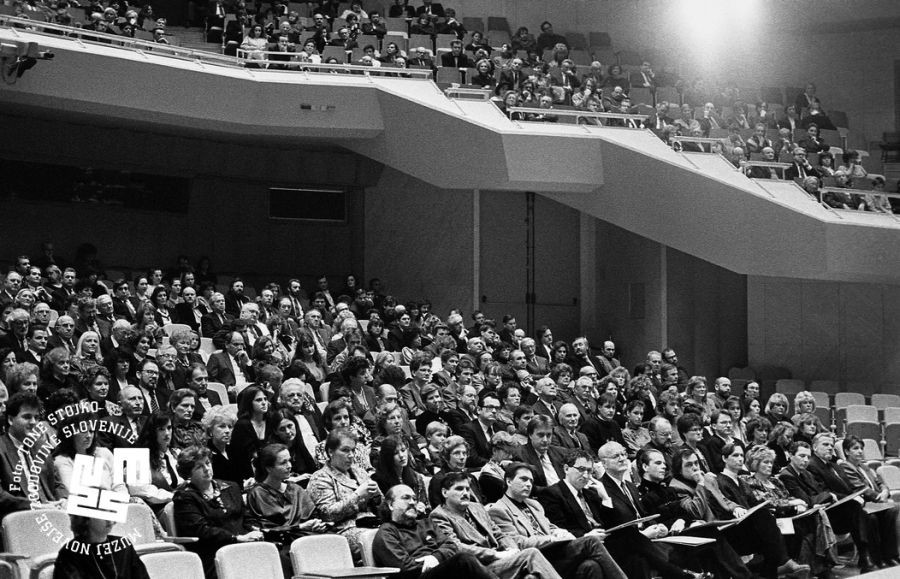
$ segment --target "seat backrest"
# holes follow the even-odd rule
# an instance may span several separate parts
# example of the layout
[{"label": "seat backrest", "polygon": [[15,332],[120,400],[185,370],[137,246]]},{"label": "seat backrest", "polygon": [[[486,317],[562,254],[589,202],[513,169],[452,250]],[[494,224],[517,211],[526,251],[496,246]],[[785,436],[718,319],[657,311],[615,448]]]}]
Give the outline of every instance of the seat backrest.
[{"label": "seat backrest", "polygon": [[[375,537],[377,533],[377,529],[366,529],[360,534],[358,538],[361,547],[363,564],[366,566],[377,566],[373,553],[373,545]],[[427,489],[428,482],[426,479],[425,484]]]},{"label": "seat backrest", "polygon": [[485,25],[483,17],[463,17],[463,26],[470,32],[474,31],[478,31],[483,33],[485,30]]},{"label": "seat backrest", "polygon": [[871,397],[871,404],[880,410],[884,410],[889,407],[900,407],[900,395],[890,394],[873,394]]},{"label": "seat backrest", "polygon": [[878,422],[878,409],[873,406],[852,404],[846,407],[846,419],[848,422]]},{"label": "seat backrest", "polygon": [[882,460],[883,458],[880,446],[876,440],[870,439],[863,439],[864,449],[864,460]]},{"label": "seat backrest", "polygon": [[900,423],[900,407],[889,407],[884,409],[884,415],[883,419],[885,424],[896,424]]},{"label": "seat backrest", "polygon": [[[64,511],[56,509],[41,509],[15,512],[6,515],[3,519],[2,523],[4,551],[27,556],[31,558],[58,552],[65,542],[73,538],[68,514]],[[48,528],[55,532],[47,533]]]},{"label": "seat backrest", "polygon": [[224,404],[227,404],[229,400],[228,392],[227,388],[224,384],[216,382],[207,382],[207,388],[217,393]]},{"label": "seat backrest", "polygon": [[267,542],[253,542],[227,545],[217,551],[215,557],[215,563],[218,579],[245,579],[249,577],[270,578],[281,578],[283,574],[278,550],[274,544]]},{"label": "seat backrest", "polygon": [[345,537],[335,534],[324,534],[301,537],[292,542],[290,548],[291,561],[295,574],[310,573],[326,569],[353,568],[353,561],[348,541]]},{"label": "seat backrest", "polygon": [[117,522],[109,534],[125,537],[129,537],[134,544],[141,544],[154,542],[156,538],[152,518],[155,516],[152,510],[144,503],[129,503],[127,506],[127,512],[126,521],[118,524]]},{"label": "seat backrest", "polygon": [[208,338],[202,337],[200,340],[200,351],[208,354],[212,354],[216,349],[214,344],[212,338]]},{"label": "seat backrest", "polygon": [[190,331],[191,327],[185,324],[174,323],[166,324],[163,326],[163,330],[167,336],[171,336],[174,332],[179,331]]},{"label": "seat backrest", "polygon": [[865,396],[861,394],[853,392],[839,392],[835,394],[835,407],[839,409],[842,408],[846,408],[852,405],[865,405]]},{"label": "seat backrest", "polygon": [[736,379],[756,380],[756,372],[752,368],[748,367],[744,368],[733,367],[729,369],[728,376],[731,379]]},{"label": "seat backrest", "polygon": [[179,536],[174,514],[174,503],[170,501],[165,506],[160,514],[159,518],[162,525],[168,534],[175,537]]},{"label": "seat backrest", "polygon": [[200,557],[195,553],[184,551],[174,551],[170,552],[142,554],[141,559],[151,579],[169,579],[175,577],[179,579],[204,579],[204,571]]},{"label": "seat backrest", "polygon": [[821,408],[830,409],[830,401],[828,393],[819,391],[812,391],[809,393],[813,396],[817,408]]},{"label": "seat backrest", "polygon": [[892,465],[885,465],[878,468],[877,471],[882,477],[885,483],[890,490],[900,490],[900,468]]},{"label": "seat backrest", "polygon": [[780,379],[776,381],[775,386],[776,392],[784,394],[790,397],[804,390],[805,388],[805,383],[803,380],[791,379]]}]

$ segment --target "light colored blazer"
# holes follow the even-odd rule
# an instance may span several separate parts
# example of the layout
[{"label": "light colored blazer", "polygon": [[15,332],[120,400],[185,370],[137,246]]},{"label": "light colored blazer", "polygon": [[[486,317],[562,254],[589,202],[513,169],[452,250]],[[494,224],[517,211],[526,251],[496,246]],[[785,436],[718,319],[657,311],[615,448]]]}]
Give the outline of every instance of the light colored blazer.
[{"label": "light colored blazer", "polygon": [[559,536],[554,537],[554,533],[560,534],[565,532],[549,521],[542,506],[538,501],[528,498],[524,501],[534,516],[539,526],[538,533],[534,532],[530,521],[527,516],[508,496],[504,495],[500,500],[488,506],[488,511],[492,520],[503,533],[513,537],[516,541],[520,549],[531,548],[540,548],[560,538]]},{"label": "light colored blazer", "polygon": [[510,536],[503,533],[492,520],[483,506],[474,502],[470,502],[467,509],[470,516],[478,525],[479,529],[467,521],[465,517],[454,514],[443,506],[436,507],[429,516],[440,538],[445,538],[456,543],[460,551],[473,554],[482,562],[491,562],[496,559],[495,550],[517,549],[516,541]]},{"label": "light colored blazer", "polygon": [[355,527],[356,518],[360,512],[380,503],[383,497],[380,491],[365,504],[360,504],[354,493],[361,486],[367,484],[370,478],[366,472],[351,466],[352,477],[326,465],[312,475],[309,481],[307,490],[316,506],[314,515],[335,523],[335,531],[338,532]]}]

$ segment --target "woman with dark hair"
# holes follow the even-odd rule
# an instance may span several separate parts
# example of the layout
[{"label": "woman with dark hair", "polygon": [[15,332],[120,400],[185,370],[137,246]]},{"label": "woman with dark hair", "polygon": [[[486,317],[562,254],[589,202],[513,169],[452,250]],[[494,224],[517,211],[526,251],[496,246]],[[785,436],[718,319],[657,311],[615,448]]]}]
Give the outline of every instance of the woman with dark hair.
[{"label": "woman with dark hair", "polygon": [[567,343],[561,340],[560,340],[553,343],[551,347],[552,355],[549,365],[552,367],[557,364],[566,363],[566,360],[569,356],[570,351]]},{"label": "woman with dark hair", "polygon": [[17,362],[14,349],[7,347],[0,348],[0,382],[6,382],[6,375]]},{"label": "woman with dark hair", "polygon": [[73,538],[63,545],[55,559],[53,575],[53,579],[71,579],[106,578],[151,579],[131,541],[121,541],[120,537],[108,535],[116,523],[101,518],[76,515],[70,515],[70,522]]},{"label": "woman with dark hair", "polygon": [[365,344],[370,352],[382,352],[387,351],[387,343],[384,337],[384,322],[379,318],[371,319],[366,329],[365,338]]},{"label": "woman with dark hair", "polygon": [[163,285],[157,285],[153,290],[150,298],[150,302],[156,309],[154,317],[157,325],[161,327],[173,323],[173,312],[169,310],[168,299],[168,289]]},{"label": "woman with dark hair", "polygon": [[280,550],[286,578],[292,576],[289,556],[290,546],[293,540],[302,536],[324,532],[327,526],[320,518],[312,518],[316,506],[307,491],[291,480],[293,471],[290,451],[285,445],[276,443],[267,445],[260,450],[255,462],[255,478],[257,483],[249,489],[246,499],[249,520],[253,527],[261,530],[265,539],[281,544]]},{"label": "woman with dark hair", "polygon": [[172,446],[177,449],[181,449],[191,446],[205,446],[208,440],[206,430],[198,420],[194,419],[194,414],[197,402],[197,393],[189,388],[180,388],[170,395],[168,403],[168,410],[171,414],[173,419],[173,437]]},{"label": "woman with dark hair", "polygon": [[80,386],[78,393],[80,398],[88,402],[95,402],[98,407],[98,418],[104,418],[110,416],[120,416],[122,411],[120,406],[112,401],[108,400],[110,392],[110,375],[108,370],[102,366],[94,366],[83,373]]},{"label": "woman with dark hair", "polygon": [[172,436],[172,419],[168,414],[151,414],[145,424],[138,441],[137,447],[149,449],[151,473],[151,483],[144,485],[129,485],[129,490],[131,494],[144,500],[156,513],[160,512],[167,503],[171,501],[175,488],[184,481],[177,470],[177,460],[176,455],[170,447]]},{"label": "woman with dark hair", "polygon": [[159,326],[156,319],[156,307],[148,301],[144,300],[138,307],[135,317],[136,321],[133,328],[138,332],[141,333],[149,329],[154,329]]},{"label": "woman with dark hair", "polygon": [[59,443],[54,451],[54,464],[60,476],[60,481],[68,490],[72,490],[72,479],[75,457],[80,454],[90,456],[102,464],[102,475],[99,487],[108,490],[128,493],[127,485],[120,482],[116,483],[113,476],[113,456],[109,449],[97,445],[98,439],[90,425],[100,417],[96,414],[88,413],[79,413],[60,422],[57,431]]},{"label": "woman with dark hair", "polygon": [[252,461],[256,453],[271,436],[270,425],[270,404],[266,391],[255,384],[242,391],[238,399],[238,419],[235,425],[229,450],[237,469],[238,474],[243,481],[253,476]]},{"label": "woman with dark hair", "polygon": [[104,367],[109,371],[109,379],[110,385],[108,395],[108,399],[117,399],[119,392],[129,385],[136,385],[137,381],[131,370],[133,356],[125,350],[114,349],[108,354],[104,360]]},{"label": "woman with dark hair", "polygon": [[355,561],[361,561],[362,549],[359,538],[362,532],[357,523],[365,514],[370,513],[381,503],[383,496],[376,482],[372,480],[366,472],[355,467],[352,460],[356,444],[356,436],[348,430],[337,428],[330,433],[325,442],[325,451],[328,458],[325,466],[313,474],[308,485],[308,490],[316,506],[315,515],[334,525],[334,531],[348,539]]},{"label": "woman with dark hair", "polygon": [[428,504],[427,487],[424,477],[413,469],[410,465],[408,447],[404,439],[398,436],[388,436],[382,441],[379,456],[378,465],[372,477],[377,482],[382,493],[387,493],[389,489],[396,485],[401,484],[409,486],[415,492],[417,504],[416,508],[420,514],[424,514],[430,509]]},{"label": "woman with dark hair", "polygon": [[768,437],[772,427],[770,422],[764,417],[759,416],[750,420],[746,423],[747,446],[764,445],[768,444]]},{"label": "woman with dark hair", "polygon": [[497,391],[501,407],[497,414],[495,426],[495,430],[504,430],[514,434],[515,430],[514,412],[521,404],[521,389],[517,383],[507,382],[509,383],[503,383]]},{"label": "woman with dark hair", "polygon": [[617,64],[613,64],[608,67],[606,79],[605,77],[603,88],[613,89],[618,86],[622,88],[626,94],[631,88],[630,81],[623,73],[622,67]]},{"label": "woman with dark hair", "polygon": [[250,530],[249,523],[245,518],[246,507],[242,501],[240,487],[234,483],[213,478],[209,449],[201,447],[188,447],[179,456],[177,462],[178,473],[184,480],[175,493],[174,501],[174,514],[181,534],[198,538],[198,542],[188,544],[185,548],[200,555],[207,578],[216,578],[215,555],[219,548],[231,544],[258,541],[264,538],[260,530]]},{"label": "woman with dark hair", "polygon": [[819,128],[816,123],[810,123],[807,127],[807,135],[802,139],[797,142],[798,146],[806,150],[807,153],[812,154],[817,154],[825,151],[829,151],[830,145],[826,144],[823,139],[820,138]]},{"label": "woman with dark hair", "polygon": [[298,481],[308,478],[319,466],[302,438],[298,433],[296,415],[290,408],[278,408],[273,412],[270,421],[270,430],[272,434],[268,443],[284,444],[289,451],[291,456],[291,462]]},{"label": "woman with dark hair", "polygon": [[[406,419],[406,415],[402,407],[395,403],[385,403],[376,410],[376,436],[371,445],[370,460],[377,466],[381,444],[385,438],[392,435],[402,438],[406,443],[410,456],[410,465],[414,470],[424,473],[426,460],[420,449],[416,438],[406,433],[403,428],[403,424]],[[420,437],[417,432],[416,437]]]},{"label": "woman with dark hair", "polygon": [[316,391],[321,384],[325,379],[327,374],[323,360],[316,346],[315,339],[309,329],[302,328],[297,331],[298,340],[294,358],[285,373],[285,378],[298,377],[298,366],[303,368],[307,376],[306,382]]},{"label": "woman with dark hair", "polygon": [[781,421],[775,423],[770,432],[767,445],[776,455],[773,469],[773,473],[777,474],[783,468],[789,464],[788,456],[789,448],[793,442],[796,429],[792,424],[788,422]]}]

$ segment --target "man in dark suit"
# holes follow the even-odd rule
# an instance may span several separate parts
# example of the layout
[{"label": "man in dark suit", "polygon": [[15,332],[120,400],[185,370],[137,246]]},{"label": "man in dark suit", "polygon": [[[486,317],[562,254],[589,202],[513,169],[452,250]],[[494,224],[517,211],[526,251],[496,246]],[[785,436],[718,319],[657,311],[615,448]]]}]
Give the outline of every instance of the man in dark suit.
[{"label": "man in dark suit", "polygon": [[115,416],[108,416],[102,419],[106,422],[111,423],[112,427],[99,433],[99,444],[110,449],[134,447],[137,443],[137,438],[148,418],[144,413],[145,400],[140,388],[133,386],[128,386],[119,391],[118,402],[122,410],[122,414]]},{"label": "man in dark suit", "polygon": [[187,287],[182,290],[182,302],[175,305],[176,318],[179,323],[188,325],[194,331],[200,331],[203,316],[211,313],[205,306],[197,301],[197,292],[195,288],[191,287]]},{"label": "man in dark suit", "polygon": [[225,337],[226,341],[224,351],[211,354],[207,366],[209,377],[214,381],[225,385],[229,393],[229,398],[233,395],[236,399],[237,394],[252,381],[251,370],[251,362],[249,356],[246,352],[244,339],[240,332],[230,330]]},{"label": "man in dark suit", "polygon": [[139,298],[131,296],[127,282],[122,278],[113,283],[113,312],[116,318],[124,319],[132,323],[136,322],[136,314],[141,302]]},{"label": "man in dark suit", "polygon": [[15,353],[17,359],[20,359],[28,349],[28,340],[27,336],[30,326],[30,317],[28,312],[24,309],[16,308],[10,314],[8,318],[9,332],[0,339],[0,346],[10,347]]},{"label": "man in dark suit", "polygon": [[[551,522],[569,531],[577,537],[596,536],[605,539],[604,544],[627,576],[632,579],[650,579],[652,567],[664,577],[683,578],[700,576],[672,565],[660,548],[653,544],[648,536],[662,536],[661,525],[652,525],[641,532],[634,526],[627,527],[608,535],[603,529],[633,520],[642,516],[637,504],[637,494],[630,482],[626,481],[628,492],[633,492],[634,500],[629,500],[618,485],[622,482],[605,474],[601,485],[592,478],[594,462],[589,453],[581,451],[571,451],[565,459],[565,476],[557,483],[547,489],[540,499]],[[613,468],[617,474],[623,474],[630,466],[624,447],[613,442],[609,444],[607,461],[621,462],[625,466]]]},{"label": "man in dark suit", "polygon": [[480,394],[478,400],[478,414],[476,419],[461,425],[459,434],[465,439],[470,448],[470,452],[467,464],[470,467],[481,467],[490,460],[492,455],[491,438],[495,432],[494,426],[500,406],[496,392],[489,390],[483,390]]},{"label": "man in dark suit", "polygon": [[[416,431],[424,437],[429,424],[433,422],[438,422],[448,426],[447,416],[443,408],[443,401],[440,388],[435,383],[429,383],[420,391],[424,406],[424,410],[415,420]],[[374,391],[372,394],[374,401]],[[372,389],[366,386],[364,388]]]},{"label": "man in dark suit", "polygon": [[476,419],[478,415],[477,406],[477,393],[475,388],[471,385],[460,387],[460,393],[456,408],[452,408],[447,411],[447,420],[451,430],[456,434],[461,435],[462,426]]},{"label": "man in dark suit", "polygon": [[500,95],[509,90],[519,91],[524,81],[529,77],[522,71],[523,61],[518,58],[514,58],[510,63],[508,69],[502,71],[495,90],[495,94]]},{"label": "man in dark suit", "polygon": [[[33,432],[40,419],[41,405],[36,395],[28,392],[18,392],[9,399],[6,409],[7,432],[0,437],[0,513],[29,509],[32,498],[46,508],[58,508],[68,496],[68,491],[62,483],[53,461],[47,458],[54,445],[43,435],[38,435],[33,444],[26,448],[24,442],[34,436]],[[43,455],[44,459],[39,462],[38,458]]]},{"label": "man in dark suit", "polygon": [[229,400],[222,400],[218,392],[208,389],[208,371],[205,364],[201,362],[191,364],[188,373],[186,386],[196,393],[196,401],[194,413],[192,418],[198,421],[202,419],[208,408],[220,405],[227,404]]},{"label": "man in dark suit", "polygon": [[548,359],[536,354],[537,349],[535,340],[532,338],[525,338],[520,342],[520,347],[526,358],[526,369],[535,381],[549,374],[549,364]]},{"label": "man in dark suit", "polygon": [[74,338],[74,334],[75,322],[73,318],[67,315],[59,317],[54,327],[54,333],[48,340],[48,351],[58,347],[63,347],[67,349],[70,355],[74,355],[76,348],[76,344]]},{"label": "man in dark suit", "polygon": [[463,47],[462,42],[458,40],[451,41],[451,51],[444,53],[441,57],[441,62],[443,67],[460,68],[473,68],[475,64],[470,57],[463,53]]},{"label": "man in dark suit", "polygon": [[534,414],[540,414],[548,416],[555,422],[559,410],[557,400],[557,386],[554,380],[548,377],[545,377],[538,380],[535,386],[535,390],[538,395],[538,399],[533,405]]},{"label": "man in dark suit", "polygon": [[442,4],[433,2],[433,0],[423,0],[423,5],[418,7],[416,10],[416,17],[420,16],[423,14],[427,14],[432,20],[436,20],[445,16],[445,12]]},{"label": "man in dark suit", "polygon": [[[234,320],[234,316],[225,312],[225,299],[223,294],[216,292],[211,295],[210,302],[213,311],[201,317],[201,336],[208,338],[213,338],[222,331],[228,329]],[[225,344],[217,344],[219,348]]]},{"label": "man in dark suit", "polygon": [[810,108],[813,103],[817,103],[821,108],[821,103],[816,94],[816,85],[812,83],[808,83],[805,89],[805,91],[797,96],[794,103],[795,109],[797,113],[802,115],[803,111]]},{"label": "man in dark suit", "polygon": [[530,441],[521,450],[522,460],[534,468],[534,496],[539,499],[546,487],[553,485],[565,477],[564,464],[567,450],[552,445],[554,422],[551,418],[545,415],[536,414],[528,424],[526,433]]},{"label": "man in dark suit", "polygon": [[554,429],[552,444],[561,448],[568,450],[573,450],[577,449],[590,451],[591,449],[586,435],[577,429],[581,420],[579,409],[572,403],[566,403],[560,407],[557,419],[558,424]]},{"label": "man in dark suit", "polygon": [[792,180],[809,176],[821,178],[821,173],[808,162],[806,150],[801,147],[795,147],[792,152],[793,158],[793,164],[785,170],[784,176],[785,180]]},{"label": "man in dark suit", "polygon": [[596,369],[597,365],[590,357],[590,348],[587,338],[582,336],[573,340],[571,352],[566,359],[566,363],[576,372],[580,372],[581,368],[588,366],[592,367]]},{"label": "man in dark suit", "polygon": [[722,472],[724,468],[724,460],[721,452],[725,445],[731,443],[735,444],[746,450],[745,446],[740,440],[734,439],[732,435],[733,429],[733,421],[731,416],[727,411],[721,410],[712,413],[710,417],[710,425],[713,432],[713,435],[702,442],[700,446],[702,452],[712,472],[717,474]]}]

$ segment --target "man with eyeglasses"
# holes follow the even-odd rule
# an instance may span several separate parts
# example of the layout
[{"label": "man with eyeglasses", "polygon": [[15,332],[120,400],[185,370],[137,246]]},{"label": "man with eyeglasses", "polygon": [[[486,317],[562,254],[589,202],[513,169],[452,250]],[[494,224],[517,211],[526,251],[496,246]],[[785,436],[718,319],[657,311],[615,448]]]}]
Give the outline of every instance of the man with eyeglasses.
[{"label": "man with eyeglasses", "polygon": [[660,416],[656,416],[650,420],[648,425],[651,441],[646,448],[652,448],[662,453],[666,458],[668,463],[671,464],[672,457],[674,456],[675,448],[673,440],[673,428],[670,421]]},{"label": "man with eyeglasses", "polygon": [[2,292],[0,292],[0,308],[4,308],[15,301],[15,297],[21,287],[23,277],[17,272],[13,271],[8,273],[4,281],[4,287]]},{"label": "man with eyeglasses", "polygon": [[784,176],[785,180],[792,180],[809,176],[813,176],[819,178],[822,176],[819,171],[810,164],[807,158],[807,151],[802,147],[795,147],[792,152],[793,160],[792,165],[785,170]]},{"label": "man with eyeglasses", "polygon": [[74,339],[75,322],[73,318],[67,315],[63,315],[58,318],[53,329],[54,331],[48,340],[48,351],[58,347],[64,347],[68,350],[70,355],[74,355],[76,350],[76,345]]},{"label": "man with eyeglasses", "polygon": [[741,447],[746,452],[746,448],[743,442],[733,438],[733,420],[731,415],[723,409],[712,413],[710,417],[710,425],[713,432],[713,435],[704,441],[700,447],[713,473],[721,473],[725,465],[721,452],[722,448],[728,444],[734,444]]},{"label": "man with eyeglasses", "polygon": [[224,351],[211,354],[207,364],[209,376],[212,381],[224,384],[228,390],[231,401],[235,401],[238,394],[252,382],[250,374],[252,370],[250,357],[246,352],[244,338],[240,332],[231,331],[226,334],[225,347]]},{"label": "man with eyeglasses", "polygon": [[489,390],[484,390],[479,394],[478,415],[474,420],[459,427],[459,434],[465,439],[471,450],[467,463],[467,467],[481,467],[489,461],[493,451],[490,441],[495,431],[495,425],[500,407],[500,403],[496,392]]},{"label": "man with eyeglasses", "polygon": [[137,368],[137,375],[139,382],[138,386],[144,398],[143,414],[148,415],[160,412],[161,409],[165,409],[168,403],[169,393],[158,387],[160,372],[158,364],[148,357],[143,359]]},{"label": "man with eyeglasses", "polygon": [[527,425],[526,433],[528,437],[528,442],[522,449],[521,454],[524,462],[528,463],[534,470],[534,496],[539,499],[546,488],[555,484],[565,477],[565,472],[563,467],[566,457],[566,450],[552,444],[555,421],[547,415],[536,414]]}]

